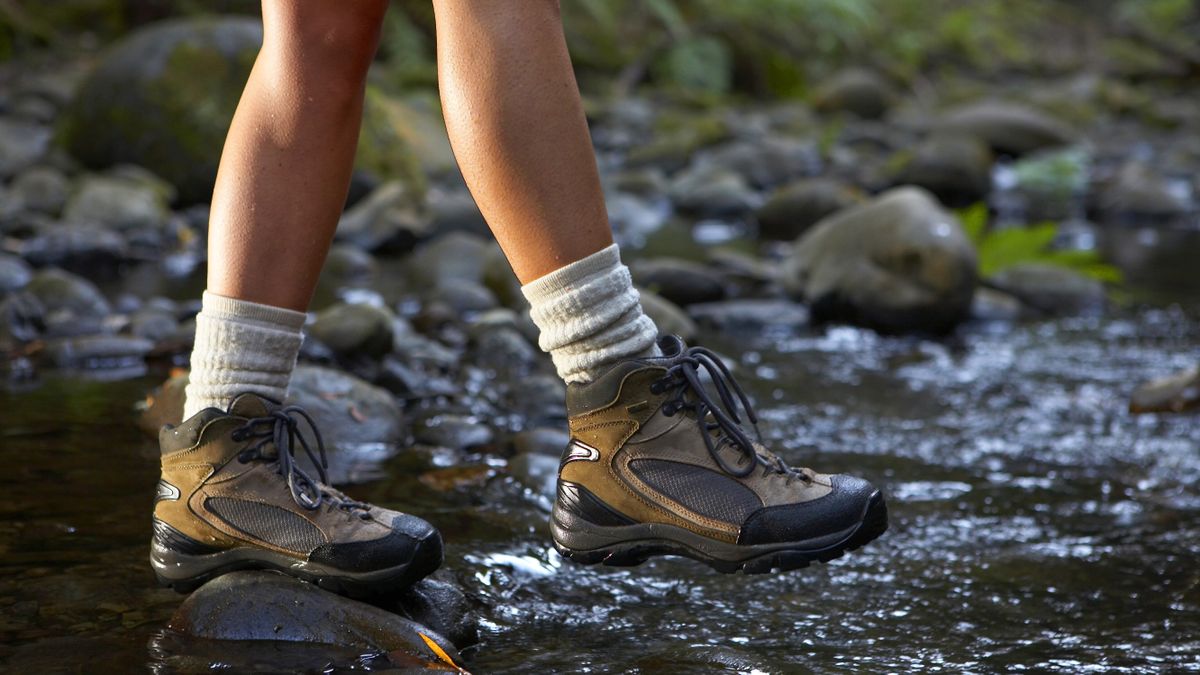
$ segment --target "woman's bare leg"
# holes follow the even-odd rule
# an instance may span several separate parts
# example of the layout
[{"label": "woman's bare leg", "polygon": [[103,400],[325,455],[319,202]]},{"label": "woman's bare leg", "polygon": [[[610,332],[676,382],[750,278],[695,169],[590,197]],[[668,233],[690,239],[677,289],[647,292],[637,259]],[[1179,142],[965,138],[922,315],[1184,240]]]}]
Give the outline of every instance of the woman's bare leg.
[{"label": "woman's bare leg", "polygon": [[470,190],[521,282],[527,283],[609,246],[613,242],[592,147],[563,33],[558,2],[550,0],[435,0],[440,94],[451,143]]},{"label": "woman's bare leg", "polygon": [[376,50],[387,0],[263,0],[264,43],[238,107],[222,155],[212,205],[209,238],[208,290],[219,295],[299,311],[306,310],[346,199],[361,122],[366,74]]}]

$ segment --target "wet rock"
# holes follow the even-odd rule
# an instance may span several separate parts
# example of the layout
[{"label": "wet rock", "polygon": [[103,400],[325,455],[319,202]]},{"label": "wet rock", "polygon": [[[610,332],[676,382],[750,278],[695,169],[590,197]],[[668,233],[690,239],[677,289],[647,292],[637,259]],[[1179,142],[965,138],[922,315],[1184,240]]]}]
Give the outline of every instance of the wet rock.
[{"label": "wet rock", "polygon": [[18,173],[31,166],[43,157],[48,150],[51,137],[51,130],[43,125],[10,118],[0,118],[0,178],[5,178]]},{"label": "wet rock", "polygon": [[135,336],[149,340],[156,343],[166,340],[175,336],[179,329],[179,323],[176,319],[173,311],[156,307],[144,307],[133,314],[130,319],[129,332]]},{"label": "wet rock", "polygon": [[1065,316],[1083,314],[1096,314],[1102,312],[1106,302],[1106,293],[1102,283],[1072,270],[1057,266],[1038,263],[1022,263],[1005,269],[992,276],[987,282],[992,286],[1019,299],[1024,305],[1044,314],[1055,316]]},{"label": "wet rock", "polygon": [[478,236],[457,232],[436,238],[420,248],[409,260],[409,269],[415,286],[422,288],[434,288],[449,280],[466,280],[481,283],[489,243]]},{"label": "wet rock", "polygon": [[376,276],[378,267],[374,258],[367,252],[351,245],[341,244],[336,244],[330,249],[321,273],[321,283],[329,287],[338,288],[360,286],[369,282]]},{"label": "wet rock", "polygon": [[514,478],[538,494],[548,499],[553,499],[556,491],[557,477],[560,461],[559,457],[537,453],[524,453],[516,456],[509,461],[508,470]]},{"label": "wet rock", "polygon": [[797,240],[783,271],[785,285],[792,294],[808,300],[814,318],[847,321],[885,332],[948,332],[967,316],[976,284],[976,255],[956,218],[946,211],[924,190],[909,187],[891,190],[864,204],[847,209],[822,221]]},{"label": "wet rock", "polygon": [[25,261],[18,257],[7,253],[0,253],[0,295],[6,294],[26,286],[33,277],[33,270]]},{"label": "wet rock", "polygon": [[569,443],[570,436],[565,428],[555,427],[538,427],[525,429],[515,434],[512,440],[513,447],[517,455],[532,453],[558,458]]},{"label": "wet rock", "polygon": [[474,281],[465,279],[447,279],[429,291],[428,298],[431,302],[443,303],[460,315],[466,315],[479,313],[498,307],[498,302],[494,294],[486,287]]},{"label": "wet rock", "polygon": [[753,141],[741,140],[728,143],[705,153],[704,158],[705,164],[724,168],[740,175],[752,186],[758,189],[767,189],[815,172],[820,167],[820,154],[814,143],[787,138],[774,137]]},{"label": "wet rock", "polygon": [[22,243],[21,252],[25,259],[38,266],[53,266],[87,274],[110,273],[130,257],[129,247],[124,237],[109,228],[90,224],[57,224],[44,226]]},{"label": "wet rock", "polygon": [[432,231],[440,233],[465,232],[483,237],[490,237],[490,231],[487,223],[470,193],[465,190],[455,190],[453,191],[431,191],[428,202],[432,224]]},{"label": "wet rock", "polygon": [[983,141],[998,153],[1018,156],[1042,149],[1068,145],[1074,141],[1075,136],[1071,129],[1058,120],[1038,110],[1016,103],[989,101],[961,106],[946,112],[937,124],[939,131],[971,135]]},{"label": "wet rock", "polygon": [[159,230],[171,216],[167,205],[172,195],[172,188],[153,177],[135,172],[114,172],[103,175],[94,175],[83,178],[65,206],[63,217],[65,221],[72,223],[94,223],[120,231]]},{"label": "wet rock", "polygon": [[[245,17],[177,18],[152,24],[131,33],[111,48],[82,83],[60,119],[59,135],[72,155],[88,167],[101,168],[124,163],[146,167],[178,188],[180,200],[187,205],[209,200],[223,141],[262,39],[261,21]],[[398,111],[404,106],[369,86],[356,166],[384,178],[411,178],[419,185],[421,176],[408,142],[417,135]]]},{"label": "wet rock", "polygon": [[21,344],[33,341],[45,330],[45,310],[41,302],[33,295],[23,292],[9,293],[0,303],[0,349],[11,349]]},{"label": "wet rock", "polygon": [[671,187],[669,193],[676,206],[680,211],[701,217],[724,217],[741,215],[756,207],[757,198],[742,176],[732,171],[713,166],[708,166],[691,170],[678,177]]},{"label": "wet rock", "polygon": [[446,581],[430,577],[418,582],[398,597],[396,607],[398,612],[446,637],[459,648],[474,644],[478,641],[478,620],[467,597],[459,587]]},{"label": "wet rock", "polygon": [[1141,385],[1133,392],[1130,404],[1130,412],[1135,413],[1162,412],[1182,412],[1200,410],[1200,365],[1163,378],[1152,380]]},{"label": "wet rock", "polygon": [[494,435],[490,428],[467,417],[446,413],[438,413],[420,419],[414,424],[413,435],[415,441],[429,445],[457,450],[463,450],[487,445],[492,442]]},{"label": "wet rock", "polygon": [[460,658],[449,640],[427,627],[377,607],[339,596],[297,579],[273,572],[234,572],[219,577],[198,589],[183,602],[167,625],[170,629],[189,636],[211,640],[292,642],[332,645],[384,652],[397,664],[413,666],[424,663],[432,667],[449,665],[425,642],[431,639],[453,661],[458,662]]},{"label": "wet rock", "polygon": [[689,306],[688,313],[699,325],[725,332],[759,332],[771,329],[796,330],[806,325],[809,319],[809,312],[804,306],[790,300],[760,299],[748,299],[698,304]]},{"label": "wet rock", "polygon": [[505,307],[527,309],[527,303],[521,290],[521,284],[512,269],[499,245],[493,241],[485,253],[482,283],[486,286]]},{"label": "wet rock", "polygon": [[147,167],[179,188],[181,198],[188,203],[206,201],[211,195],[217,162],[232,114],[262,40],[261,22],[246,17],[164,21],[138,30],[114,46],[81,85],[73,101],[64,112],[61,131],[68,150],[86,165],[101,168],[122,162]]},{"label": "wet rock", "polygon": [[815,178],[796,181],[772,193],[755,214],[759,225],[759,234],[762,238],[789,241],[794,239],[825,217],[862,200],[862,193],[855,188],[832,179]]},{"label": "wet rock", "polygon": [[952,207],[964,207],[984,199],[991,189],[993,156],[989,147],[982,141],[970,136],[960,135],[934,135],[921,143],[907,160],[902,161],[895,174],[895,183],[900,184],[912,184],[929,190],[943,203]]},{"label": "wet rock", "polygon": [[314,321],[308,328],[308,333],[339,355],[345,357],[363,356],[379,358],[391,351],[393,344],[393,325],[395,318],[388,310],[366,304],[339,303],[317,313]]},{"label": "wet rock", "polygon": [[720,277],[709,267],[695,262],[673,258],[655,258],[635,261],[630,267],[635,282],[640,286],[646,288],[675,303],[681,305],[716,301],[725,297],[726,289]]},{"label": "wet rock", "polygon": [[1018,319],[1026,312],[1020,300],[1010,294],[984,287],[978,287],[971,303],[971,319],[983,321],[1014,321]]},{"label": "wet rock", "polygon": [[680,307],[651,291],[639,288],[642,307],[646,315],[653,320],[661,334],[673,334],[678,335],[686,341],[693,339],[697,331],[697,327],[690,317]]},{"label": "wet rock", "polygon": [[540,351],[524,337],[515,326],[473,326],[471,332],[473,361],[483,369],[509,377],[519,377],[532,371],[540,357]]},{"label": "wet rock", "polygon": [[1096,205],[1100,210],[1117,217],[1144,217],[1160,219],[1167,219],[1184,215],[1191,211],[1191,204],[1186,191],[1174,186],[1164,177],[1142,162],[1133,161],[1126,164],[1095,193]]},{"label": "wet rock", "polygon": [[814,96],[813,103],[815,109],[820,112],[848,112],[866,119],[877,119],[882,117],[893,104],[896,96],[890,84],[876,73],[860,69],[848,69],[834,75],[830,80],[819,86]]},{"label": "wet rock", "polygon": [[430,232],[428,220],[421,212],[421,201],[413,188],[404,182],[394,181],[379,186],[364,199],[344,213],[338,225],[335,237],[337,241],[346,243],[366,251],[395,252],[408,252]]},{"label": "wet rock", "polygon": [[71,184],[63,173],[51,167],[33,167],[19,174],[12,183],[9,198],[19,204],[22,209],[41,213],[52,216],[57,216],[65,206]]},{"label": "wet rock", "polygon": [[65,312],[77,317],[103,318],[109,314],[111,310],[109,303],[94,284],[81,277],[59,269],[48,269],[37,272],[25,289],[39,301],[48,313]]},{"label": "wet rock", "polygon": [[92,370],[115,368],[125,368],[141,364],[155,345],[152,341],[139,337],[119,335],[94,335],[88,336],[55,339],[48,342],[44,354],[47,361],[58,368]]},{"label": "wet rock", "polygon": [[565,426],[565,403],[566,389],[562,380],[555,374],[542,373],[523,377],[510,383],[505,401],[505,408],[514,414],[525,419],[528,425],[552,425],[561,424]]}]

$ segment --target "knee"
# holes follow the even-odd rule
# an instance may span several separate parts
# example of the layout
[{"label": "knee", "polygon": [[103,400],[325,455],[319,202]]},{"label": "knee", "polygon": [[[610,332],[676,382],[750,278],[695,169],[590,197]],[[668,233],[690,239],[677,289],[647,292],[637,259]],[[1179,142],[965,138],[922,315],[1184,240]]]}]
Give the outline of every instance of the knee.
[{"label": "knee", "polygon": [[336,89],[344,87],[357,90],[365,80],[367,72],[378,48],[383,19],[388,5],[386,0],[263,0],[264,34],[264,49],[294,67],[292,76],[302,81],[314,81],[327,88]]}]

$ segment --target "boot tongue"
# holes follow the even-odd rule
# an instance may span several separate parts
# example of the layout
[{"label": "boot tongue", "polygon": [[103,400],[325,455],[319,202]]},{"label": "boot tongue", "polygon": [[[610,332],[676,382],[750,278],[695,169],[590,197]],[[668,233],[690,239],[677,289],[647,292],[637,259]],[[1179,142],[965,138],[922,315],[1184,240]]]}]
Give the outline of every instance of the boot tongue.
[{"label": "boot tongue", "polygon": [[237,396],[230,405],[228,413],[236,417],[251,418],[256,418],[265,416],[280,405],[276,402],[253,393],[244,393]]}]

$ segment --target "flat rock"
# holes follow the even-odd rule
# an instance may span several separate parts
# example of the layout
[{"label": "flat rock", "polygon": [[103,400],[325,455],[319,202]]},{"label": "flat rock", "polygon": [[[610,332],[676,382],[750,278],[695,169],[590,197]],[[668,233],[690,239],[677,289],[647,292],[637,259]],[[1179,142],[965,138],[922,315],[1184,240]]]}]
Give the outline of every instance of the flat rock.
[{"label": "flat rock", "polygon": [[1018,156],[1042,149],[1070,145],[1075,139],[1075,135],[1070,128],[1060,121],[1043,112],[1022,104],[999,101],[986,101],[964,105],[947,111],[934,126],[937,131],[971,135],[985,142],[995,151],[1002,154]]},{"label": "flat rock", "polygon": [[394,315],[386,309],[367,304],[347,303],[338,303],[317,313],[315,319],[308,329],[310,335],[342,357],[365,356],[375,358],[381,357],[392,350],[394,335]]},{"label": "flat rock", "polygon": [[740,299],[692,305],[688,307],[689,314],[699,325],[729,333],[746,332],[758,332],[769,329],[797,330],[809,322],[809,312],[807,308],[796,302],[784,299]]},{"label": "flat rock", "polygon": [[[451,642],[428,627],[380,608],[333,594],[314,585],[281,574],[269,572],[234,572],[219,577],[199,588],[182,603],[167,625],[170,630],[192,637],[225,641],[266,641],[332,645],[385,653],[396,665],[412,667],[422,665],[430,669],[452,671],[461,658]],[[438,652],[431,648],[430,642],[437,645]]]},{"label": "flat rock", "polygon": [[786,288],[794,295],[807,300],[815,319],[847,321],[885,332],[917,332],[940,333],[950,331],[968,315],[977,280],[977,257],[955,216],[945,210],[927,191],[913,187],[893,189],[870,201],[831,215],[797,240],[784,266],[783,279]]},{"label": "flat rock", "polygon": [[906,161],[897,169],[894,179],[897,184],[910,184],[925,188],[931,192],[943,203],[953,207],[964,207],[984,199],[991,189],[993,156],[989,147],[982,141],[971,136],[942,134],[933,136],[923,141]]},{"label": "flat rock", "polygon": [[830,80],[818,86],[813,101],[814,108],[821,112],[848,112],[866,119],[877,119],[883,116],[894,103],[896,96],[891,86],[880,75],[868,70],[853,68],[836,73]]},{"label": "flat rock", "polygon": [[1018,299],[1026,306],[1044,315],[1065,316],[1084,314],[1097,314],[1103,311],[1106,303],[1106,291],[1102,283],[1072,270],[1057,266],[1037,263],[1023,263],[1001,270],[988,280],[989,285]]},{"label": "flat rock", "polygon": [[112,310],[107,300],[95,285],[83,277],[58,269],[45,269],[36,273],[25,289],[30,294],[38,299],[47,312],[67,312],[77,317],[101,318],[107,316]]},{"label": "flat rock", "polygon": [[726,296],[725,286],[719,275],[715,274],[711,267],[696,262],[675,258],[658,258],[637,260],[629,266],[633,277],[638,285],[653,291],[676,304],[685,306],[691,304],[721,300]]},{"label": "flat rock", "polygon": [[1162,412],[1182,412],[1200,410],[1200,366],[1196,366],[1172,375],[1142,383],[1132,394],[1130,405],[1130,412],[1135,413]]},{"label": "flat rock", "polygon": [[792,182],[773,192],[755,214],[759,227],[759,236],[766,239],[789,241],[798,237],[826,216],[863,200],[862,192],[853,187],[832,179],[814,178]]}]

